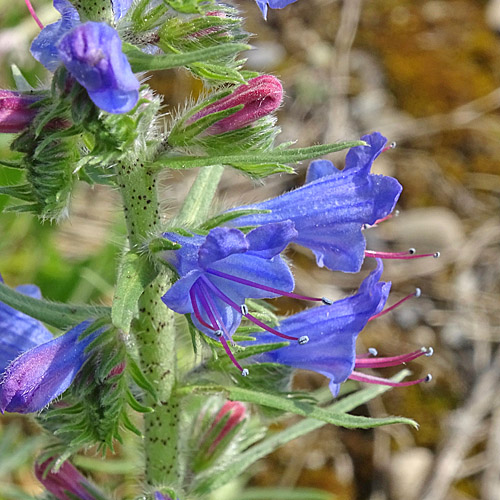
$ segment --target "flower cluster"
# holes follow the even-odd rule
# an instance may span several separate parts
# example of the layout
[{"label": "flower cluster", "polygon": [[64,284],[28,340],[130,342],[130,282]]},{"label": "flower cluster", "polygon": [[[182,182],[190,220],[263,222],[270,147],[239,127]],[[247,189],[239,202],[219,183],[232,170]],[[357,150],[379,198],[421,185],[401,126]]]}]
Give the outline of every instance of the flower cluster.
[{"label": "flower cluster", "polygon": [[[356,338],[368,321],[380,315],[388,298],[390,283],[381,282],[382,262],[377,258],[377,267],[363,283],[357,294],[337,302],[324,298],[303,296],[293,293],[294,281],[288,266],[281,256],[282,251],[292,242],[312,250],[320,267],[347,272],[358,272],[366,255],[389,257],[393,255],[367,251],[363,228],[389,217],[401,193],[401,186],[394,178],[370,173],[372,163],[385,148],[387,140],[378,132],[361,138],[367,145],[354,147],[348,152],[344,169],[339,171],[329,160],[312,161],[308,171],[305,185],[268,201],[236,208],[226,212],[225,226],[212,229],[207,235],[167,232],[163,237],[180,245],[180,249],[166,251],[163,258],[178,271],[179,278],[163,297],[164,303],[178,313],[189,314],[194,325],[205,334],[220,341],[230,358],[244,376],[249,370],[242,368],[230,349],[231,340],[243,317],[265,331],[254,334],[259,344],[274,343],[277,337],[294,342],[287,347],[265,353],[253,359],[313,370],[329,377],[332,394],[337,394],[341,383],[350,378],[376,383],[391,383],[383,379],[362,375],[353,370],[357,367],[390,366],[403,363],[430,351],[423,350],[393,358],[356,358],[355,349]],[[244,300],[248,298],[272,298],[285,296],[324,303],[283,320],[277,327],[268,325],[251,313]]]}]

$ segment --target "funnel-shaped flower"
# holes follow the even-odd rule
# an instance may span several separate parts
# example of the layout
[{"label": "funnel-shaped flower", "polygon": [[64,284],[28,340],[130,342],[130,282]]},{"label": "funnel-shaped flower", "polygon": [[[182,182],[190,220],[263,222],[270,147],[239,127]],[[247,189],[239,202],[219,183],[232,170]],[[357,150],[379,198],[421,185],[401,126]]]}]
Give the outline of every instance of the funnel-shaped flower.
[{"label": "funnel-shaped flower", "polygon": [[252,226],[288,220],[292,221],[298,234],[293,241],[298,244],[311,249],[315,255],[318,266],[346,272],[358,272],[363,262],[366,244],[362,231],[364,224],[373,224],[392,212],[402,190],[401,186],[397,180],[386,176],[370,174],[371,165],[384,148],[387,139],[378,133],[374,133],[361,138],[368,144],[352,148],[347,155],[345,167],[342,171],[337,170],[331,162],[324,160],[314,161],[310,164],[305,185],[268,201],[233,209],[238,210],[246,209],[267,210],[271,212],[244,216],[234,219],[226,224],[235,227]]},{"label": "funnel-shaped flower", "polygon": [[[85,350],[98,333],[91,335],[80,341],[79,337],[91,323],[87,321],[80,324],[57,339],[38,321],[0,302],[0,412],[30,413],[39,411],[68,388],[85,361],[87,357]],[[20,292],[33,297],[40,298],[40,291],[33,285],[26,285],[17,288]]]},{"label": "funnel-shaped flower", "polygon": [[18,133],[25,129],[33,119],[38,111],[31,106],[41,98],[35,95],[0,89],[0,133]]},{"label": "funnel-shaped flower", "polygon": [[[73,77],[86,89],[91,100],[100,108],[110,113],[126,113],[136,105],[139,95],[139,82],[133,73],[129,63],[122,51],[122,43],[117,31],[105,23],[93,22],[81,23],[78,12],[67,0],[54,0],[54,5],[62,16],[60,20],[45,27],[33,42],[31,48],[32,56],[53,72],[62,63]],[[117,18],[123,15],[129,6],[129,2],[114,2],[113,7]]]},{"label": "funnel-shaped flower", "polygon": [[76,498],[83,500],[101,500],[105,498],[103,494],[89,481],[69,462],[64,462],[60,468],[55,472],[50,469],[53,459],[51,458],[44,462],[35,464],[35,475],[45,488],[59,500],[72,500]]},{"label": "funnel-shaped flower", "polygon": [[275,9],[280,9],[285,7],[290,4],[295,2],[297,0],[256,0],[256,2],[263,15],[264,19],[267,19],[267,15],[268,7]]},{"label": "funnel-shaped flower", "polygon": [[[371,317],[383,309],[388,296],[391,284],[379,281],[383,268],[382,263],[378,259],[377,267],[363,282],[355,295],[335,302],[331,305],[325,305],[308,309],[284,319],[278,327],[283,332],[289,335],[300,335],[306,332],[310,340],[306,345],[300,346],[294,344],[256,356],[255,360],[263,362],[273,362],[293,367],[315,371],[324,375],[330,379],[330,388],[333,394],[337,395],[341,384],[350,376],[354,368],[356,359],[355,348],[357,336]],[[267,333],[255,333],[258,343],[274,343],[276,339]]]}]

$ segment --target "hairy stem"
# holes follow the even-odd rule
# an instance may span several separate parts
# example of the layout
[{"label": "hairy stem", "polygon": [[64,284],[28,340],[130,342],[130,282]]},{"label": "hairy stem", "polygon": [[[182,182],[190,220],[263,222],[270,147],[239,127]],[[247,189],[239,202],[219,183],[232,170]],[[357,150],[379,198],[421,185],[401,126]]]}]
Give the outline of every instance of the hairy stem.
[{"label": "hairy stem", "polygon": [[[132,326],[138,347],[141,366],[144,372],[156,388],[157,400],[146,401],[155,411],[145,415],[145,441],[146,481],[152,485],[170,485],[174,487],[178,485],[178,453],[177,446],[178,404],[171,396],[175,385],[175,338],[174,315],[162,302],[161,298],[170,284],[168,276],[161,274],[146,289],[139,300],[139,316]],[[155,172],[137,159],[120,162],[116,169],[118,183],[121,191],[131,250],[136,252],[146,260],[145,265],[154,266],[142,252],[148,237],[158,232],[160,222],[156,178]]]}]

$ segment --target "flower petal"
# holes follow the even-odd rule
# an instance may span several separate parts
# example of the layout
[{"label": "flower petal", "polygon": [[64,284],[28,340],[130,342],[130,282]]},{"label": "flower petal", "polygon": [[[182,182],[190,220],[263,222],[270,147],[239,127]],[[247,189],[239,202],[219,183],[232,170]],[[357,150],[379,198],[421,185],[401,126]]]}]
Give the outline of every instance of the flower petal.
[{"label": "flower petal", "polygon": [[199,264],[201,268],[205,268],[216,262],[225,258],[233,254],[240,254],[244,253],[248,250],[249,246],[244,234],[240,230],[218,227],[211,230],[199,250]]}]

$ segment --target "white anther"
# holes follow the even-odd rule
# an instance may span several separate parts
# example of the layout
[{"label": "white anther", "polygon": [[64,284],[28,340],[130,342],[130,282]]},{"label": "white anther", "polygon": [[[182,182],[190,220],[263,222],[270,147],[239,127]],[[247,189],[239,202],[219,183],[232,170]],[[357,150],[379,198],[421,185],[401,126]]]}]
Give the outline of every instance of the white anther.
[{"label": "white anther", "polygon": [[440,256],[440,252],[438,251],[439,252],[435,252],[433,255],[434,258],[439,258]]},{"label": "white anther", "polygon": [[305,335],[303,336],[301,336],[298,340],[299,345],[303,345],[308,343],[309,341],[309,337]]},{"label": "white anther", "polygon": [[222,337],[223,333],[223,331],[219,329],[220,330],[216,330],[214,333],[214,335],[216,335],[218,337]]},{"label": "white anther", "polygon": [[433,378],[431,374],[429,372],[425,378],[424,382],[427,383],[431,381],[432,381]]},{"label": "white anther", "polygon": [[434,354],[434,350],[433,347],[428,347],[426,351],[425,356],[429,357],[433,355]]},{"label": "white anther", "polygon": [[369,354],[370,354],[375,357],[378,356],[378,350],[376,348],[372,347],[368,349]]},{"label": "white anther", "polygon": [[421,290],[420,288],[416,288],[414,294],[416,298],[419,298],[421,295]]},{"label": "white anther", "polygon": [[398,217],[400,215],[400,211],[399,210],[395,210],[394,212],[393,210],[393,215],[394,217]]},{"label": "white anther", "polygon": [[416,253],[416,249],[412,247],[413,248],[409,248],[408,253],[408,254],[413,255]]},{"label": "white anther", "polygon": [[241,310],[241,314],[244,316],[248,314],[249,310],[248,311],[248,306],[246,304],[242,304],[244,305],[241,305],[240,310]]},{"label": "white anther", "polygon": [[321,299],[323,303],[323,304],[328,305],[332,305],[333,303],[334,302],[330,299],[326,297],[322,297]]},{"label": "white anther", "polygon": [[245,369],[242,370],[241,373],[242,376],[245,377],[249,375],[249,370],[245,368]]},{"label": "white anther", "polygon": [[390,148],[393,149],[395,148],[397,144],[396,141],[392,141],[390,144]]}]

